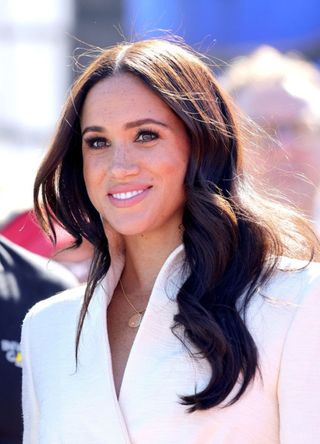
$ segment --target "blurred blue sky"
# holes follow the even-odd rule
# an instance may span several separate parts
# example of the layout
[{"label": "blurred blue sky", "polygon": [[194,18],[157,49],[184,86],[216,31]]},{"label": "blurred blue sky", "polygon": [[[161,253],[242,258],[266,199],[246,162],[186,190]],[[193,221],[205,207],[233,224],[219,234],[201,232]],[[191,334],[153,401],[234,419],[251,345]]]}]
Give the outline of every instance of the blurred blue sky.
[{"label": "blurred blue sky", "polygon": [[228,57],[249,51],[259,44],[271,44],[282,50],[296,49],[311,53],[318,53],[320,42],[320,5],[319,0],[271,0],[267,1],[257,0],[130,0],[124,0],[124,28],[128,37],[142,37],[160,35],[158,29],[168,29],[181,36],[190,44],[199,49],[205,50],[214,47],[215,52]]}]

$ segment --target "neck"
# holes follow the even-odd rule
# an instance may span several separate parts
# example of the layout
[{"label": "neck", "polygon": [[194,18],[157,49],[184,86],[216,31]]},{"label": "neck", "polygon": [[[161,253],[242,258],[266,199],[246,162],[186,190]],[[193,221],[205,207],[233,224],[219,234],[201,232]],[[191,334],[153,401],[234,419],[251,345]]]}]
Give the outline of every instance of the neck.
[{"label": "neck", "polygon": [[182,243],[181,232],[174,236],[168,236],[164,239],[155,239],[154,236],[146,234],[137,236],[125,237],[125,250],[126,252],[125,265],[122,276],[122,282],[128,293],[146,293],[150,294],[157,276],[163,264],[168,256],[176,247]]}]

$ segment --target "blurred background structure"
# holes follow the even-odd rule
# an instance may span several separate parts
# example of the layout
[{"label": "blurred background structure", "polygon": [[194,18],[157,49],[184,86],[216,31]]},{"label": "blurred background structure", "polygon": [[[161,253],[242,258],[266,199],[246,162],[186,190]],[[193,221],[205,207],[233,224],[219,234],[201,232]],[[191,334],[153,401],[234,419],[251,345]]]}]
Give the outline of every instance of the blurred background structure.
[{"label": "blurred background structure", "polygon": [[[164,34],[163,29],[179,35],[196,49],[228,63],[234,58],[248,54],[260,45],[270,45],[282,52],[298,52],[306,59],[316,63],[320,62],[320,10],[318,0],[272,0],[268,2],[239,0],[109,0],[2,0],[0,4],[0,55],[2,63],[0,77],[0,227],[10,219],[12,215],[32,206],[32,185],[35,171],[44,150],[49,142],[70,84],[77,75],[72,58],[96,46],[105,47],[123,40],[133,40]],[[86,57],[82,57],[81,63],[86,63]],[[221,63],[222,72],[226,63]]]},{"label": "blurred background structure", "polygon": [[0,157],[0,224],[5,222],[12,212],[28,208],[32,201],[32,185],[36,168],[43,150],[47,144],[58,116],[70,81],[69,76],[70,54],[72,50],[67,34],[74,27],[74,5],[72,0],[48,0],[44,3],[40,0],[3,0],[0,4],[0,55],[1,59],[0,82]]}]

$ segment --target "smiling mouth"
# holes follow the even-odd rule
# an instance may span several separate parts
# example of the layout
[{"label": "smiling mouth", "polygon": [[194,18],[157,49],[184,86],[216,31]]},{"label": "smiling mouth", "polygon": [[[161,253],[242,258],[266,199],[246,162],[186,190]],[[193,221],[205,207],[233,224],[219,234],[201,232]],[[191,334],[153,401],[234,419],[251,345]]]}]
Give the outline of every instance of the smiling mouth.
[{"label": "smiling mouth", "polygon": [[136,191],[123,192],[119,193],[111,194],[112,197],[119,200],[125,200],[130,199],[138,195],[143,193],[146,190],[138,190]]}]

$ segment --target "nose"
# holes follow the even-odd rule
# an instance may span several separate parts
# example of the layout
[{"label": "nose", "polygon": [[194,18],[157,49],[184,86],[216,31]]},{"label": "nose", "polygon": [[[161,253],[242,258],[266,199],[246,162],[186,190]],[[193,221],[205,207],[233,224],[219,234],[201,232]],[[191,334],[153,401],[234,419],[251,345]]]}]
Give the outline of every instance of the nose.
[{"label": "nose", "polygon": [[118,179],[138,174],[139,170],[136,158],[135,160],[132,151],[131,153],[130,147],[122,145],[123,146],[115,146],[114,150],[110,165],[110,175],[115,178]]}]

